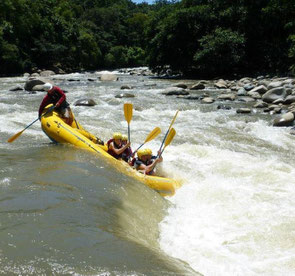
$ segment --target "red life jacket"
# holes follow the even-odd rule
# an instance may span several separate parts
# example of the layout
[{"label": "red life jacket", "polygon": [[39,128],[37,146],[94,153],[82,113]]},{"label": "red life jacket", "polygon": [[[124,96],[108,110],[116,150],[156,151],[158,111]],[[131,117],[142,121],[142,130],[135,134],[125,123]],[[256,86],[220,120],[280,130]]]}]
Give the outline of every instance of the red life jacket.
[{"label": "red life jacket", "polygon": [[116,144],[115,145],[114,139],[110,139],[109,141],[108,139],[107,146],[108,146],[108,150],[107,152],[115,158],[117,159],[122,158],[122,153],[118,155],[119,154],[117,154],[109,147],[112,142],[113,142],[114,147],[117,149],[119,149]]}]

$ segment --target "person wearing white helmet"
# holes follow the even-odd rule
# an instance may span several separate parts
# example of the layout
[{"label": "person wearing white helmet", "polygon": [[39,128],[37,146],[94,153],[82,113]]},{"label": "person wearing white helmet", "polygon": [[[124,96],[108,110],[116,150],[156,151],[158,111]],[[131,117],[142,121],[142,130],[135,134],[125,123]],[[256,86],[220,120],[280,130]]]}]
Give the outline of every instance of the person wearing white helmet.
[{"label": "person wearing white helmet", "polygon": [[152,150],[148,148],[144,148],[146,149],[139,149],[137,152],[137,156],[139,156],[132,161],[132,162],[136,170],[148,175],[155,175],[155,171],[154,169],[157,163],[159,163],[163,161],[163,157],[157,158],[157,156],[153,156],[152,154]]},{"label": "person wearing white helmet", "polygon": [[50,83],[45,83],[43,86],[43,90],[47,91],[46,95],[43,99],[40,105],[39,110],[39,118],[40,118],[44,109],[47,105],[52,104],[55,106],[55,110],[59,112],[66,120],[67,124],[71,125],[73,121],[73,115],[68,103],[66,100],[66,96],[63,90],[56,86],[54,86]]}]

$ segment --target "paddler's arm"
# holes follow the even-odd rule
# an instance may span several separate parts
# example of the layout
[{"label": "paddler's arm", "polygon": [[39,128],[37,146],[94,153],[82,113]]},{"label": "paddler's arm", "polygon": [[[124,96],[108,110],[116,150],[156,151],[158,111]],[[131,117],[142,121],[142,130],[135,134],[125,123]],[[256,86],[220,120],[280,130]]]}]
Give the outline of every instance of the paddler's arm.
[{"label": "paddler's arm", "polygon": [[115,142],[111,142],[113,143],[110,143],[110,147],[112,151],[113,150],[117,155],[119,155],[125,151],[129,146],[130,148],[131,143],[130,145],[130,142],[129,142],[125,145],[119,149],[116,149],[113,144]]},{"label": "paddler's arm", "polygon": [[54,87],[55,91],[57,91],[61,96],[61,97],[58,102],[57,102],[55,106],[58,107],[66,100],[66,96],[64,92],[58,87]]},{"label": "paddler's arm", "polygon": [[50,99],[48,95],[46,95],[43,99],[40,105],[38,115],[39,113],[39,118],[41,118],[42,113],[44,109],[47,105],[51,103]]},{"label": "paddler's arm", "polygon": [[[147,166],[143,164],[140,166],[143,166],[138,168],[140,169],[144,169],[145,173],[150,173],[152,170],[153,172],[153,170],[157,163],[159,163],[163,161],[162,155],[160,158],[158,158],[154,159],[152,163],[151,164]],[[141,168],[144,166],[146,168]]]}]

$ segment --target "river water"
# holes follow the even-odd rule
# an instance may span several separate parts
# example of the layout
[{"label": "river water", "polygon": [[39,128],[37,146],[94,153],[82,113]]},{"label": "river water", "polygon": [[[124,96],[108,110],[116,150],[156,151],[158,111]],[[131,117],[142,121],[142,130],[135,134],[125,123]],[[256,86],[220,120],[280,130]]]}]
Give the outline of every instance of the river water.
[{"label": "river water", "polygon": [[[124,102],[132,102],[134,109],[131,124],[131,140],[133,149],[139,146],[154,127],[159,126],[163,133],[148,145],[156,152],[176,110],[180,110],[174,125],[177,134],[163,154],[164,161],[159,168],[162,174],[182,181],[182,186],[172,198],[164,198],[142,184],[121,174],[94,154],[68,145],[56,145],[51,143],[37,122],[10,145],[6,140],[37,118],[38,107],[45,94],[41,92],[30,94],[24,91],[12,92],[7,91],[17,84],[24,85],[25,77],[0,78],[0,173],[0,274],[22,274],[129,275],[233,275],[295,275],[295,217],[294,213],[295,181],[294,136],[290,135],[288,128],[275,128],[271,126],[272,119],[267,115],[257,113],[250,115],[237,115],[234,108],[230,110],[217,110],[217,104],[203,105],[198,102],[161,95],[164,89],[173,85],[177,81],[154,79],[142,76],[119,75],[119,82],[87,81],[97,75],[89,74],[54,75],[55,84],[68,91],[67,98],[70,103],[82,98],[93,98],[98,105],[91,107],[71,106],[79,122],[88,130],[107,141],[116,130],[127,134],[127,124],[124,118],[123,107]],[[119,93],[134,93],[134,98],[115,98]],[[127,84],[133,86],[132,90],[120,90],[121,86]],[[70,77],[78,81],[68,81]]]}]

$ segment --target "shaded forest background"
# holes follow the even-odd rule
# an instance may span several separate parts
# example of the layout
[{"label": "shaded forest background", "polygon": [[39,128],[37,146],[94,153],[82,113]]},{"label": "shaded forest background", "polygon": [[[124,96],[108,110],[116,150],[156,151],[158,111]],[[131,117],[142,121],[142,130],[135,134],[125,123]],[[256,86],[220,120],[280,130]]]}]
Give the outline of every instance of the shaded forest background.
[{"label": "shaded forest background", "polygon": [[152,5],[134,3],[130,0],[0,0],[0,74],[5,75],[31,72],[34,68],[47,69],[61,68],[67,72],[87,70],[109,69],[147,65],[159,72],[165,68],[190,76],[207,78],[248,74],[286,74],[295,72],[295,0],[205,0],[157,1]]}]

